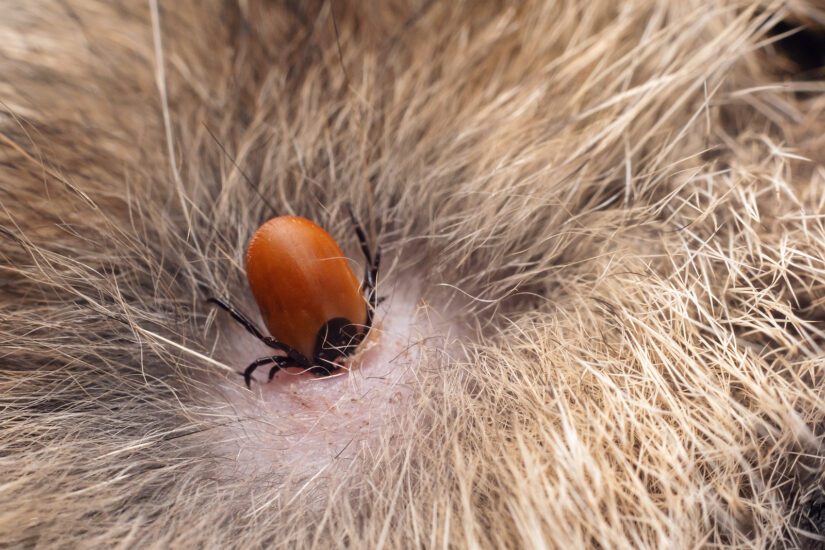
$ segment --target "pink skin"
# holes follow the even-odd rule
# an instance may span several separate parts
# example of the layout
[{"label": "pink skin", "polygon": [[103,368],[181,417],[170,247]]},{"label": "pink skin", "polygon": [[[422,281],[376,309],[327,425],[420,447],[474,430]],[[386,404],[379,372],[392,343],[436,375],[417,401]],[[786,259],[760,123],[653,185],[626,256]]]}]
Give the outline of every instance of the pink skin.
[{"label": "pink skin", "polygon": [[[385,434],[390,419],[409,403],[414,391],[415,375],[426,348],[443,346],[432,342],[434,337],[445,339],[447,331],[444,322],[434,322],[432,309],[418,299],[419,291],[406,283],[391,289],[385,280],[379,290],[386,299],[377,309],[372,330],[355,355],[347,359],[346,366],[332,376],[319,378],[296,368],[278,372],[273,380],[267,383],[269,367],[263,366],[254,372],[251,392],[245,386],[241,375],[230,374],[219,383],[222,398],[229,407],[221,416],[226,422],[220,446],[231,470],[240,475],[277,473],[297,480],[319,480],[328,475],[336,475],[363,451],[374,452],[379,438]],[[224,342],[220,345],[222,361],[240,371],[256,358],[272,354],[271,350],[227,317],[220,317]],[[243,303],[237,303],[263,328],[258,312]]]}]

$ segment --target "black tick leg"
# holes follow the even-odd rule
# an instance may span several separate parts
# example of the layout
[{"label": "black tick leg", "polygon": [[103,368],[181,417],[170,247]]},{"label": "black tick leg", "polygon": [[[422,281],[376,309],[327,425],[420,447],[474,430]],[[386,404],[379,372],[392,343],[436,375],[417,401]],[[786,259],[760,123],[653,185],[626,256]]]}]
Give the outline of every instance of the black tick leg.
[{"label": "black tick leg", "polygon": [[356,233],[358,240],[366,261],[364,277],[362,285],[369,305],[367,313],[367,317],[364,336],[368,334],[371,328],[373,319],[374,311],[378,304],[384,300],[377,297],[376,286],[376,281],[381,259],[381,251],[380,247],[376,247],[375,257],[373,256],[368,244],[364,230],[355,216],[351,207],[347,204],[347,209]]},{"label": "black tick leg", "polygon": [[277,371],[289,367],[302,367],[302,365],[296,364],[291,358],[282,356],[267,356],[255,360],[246,368],[242,374],[248,388],[251,389],[251,378],[254,371],[261,366],[274,363],[275,364],[270,370],[268,378],[271,381]]},{"label": "black tick leg", "polygon": [[206,301],[216,305],[228,312],[233,318],[236,321],[244,327],[247,331],[260,340],[269,347],[286,353],[297,362],[307,362],[305,357],[298,351],[284,343],[280,342],[269,336],[264,336],[254,323],[250,320],[244,314],[222,299],[211,297]]}]

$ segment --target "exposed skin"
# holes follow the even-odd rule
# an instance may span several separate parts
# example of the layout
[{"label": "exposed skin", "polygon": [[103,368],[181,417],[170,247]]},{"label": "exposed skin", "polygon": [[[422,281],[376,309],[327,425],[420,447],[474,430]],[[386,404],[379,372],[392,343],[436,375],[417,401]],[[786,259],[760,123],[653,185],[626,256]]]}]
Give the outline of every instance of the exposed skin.
[{"label": "exposed skin", "polygon": [[[178,1],[31,0],[0,5],[0,546],[52,548],[792,548],[821,545],[825,471],[825,102],[819,57],[795,55],[772,29],[807,28],[795,35],[808,53],[825,32],[821,3],[730,0],[590,0],[503,2],[182,0]],[[351,292],[365,266],[347,212],[348,204],[384,252],[373,330],[339,372],[323,379],[291,368],[271,380],[258,371],[249,391],[237,371],[272,351],[205,299],[226,296],[258,325],[307,350],[311,322],[280,316],[280,304],[256,304],[271,294],[267,274],[287,266],[245,266],[248,241],[273,214],[305,217],[320,226],[341,249],[327,251],[350,265],[319,286],[343,285],[350,300],[321,300],[359,323],[365,310]]]}]

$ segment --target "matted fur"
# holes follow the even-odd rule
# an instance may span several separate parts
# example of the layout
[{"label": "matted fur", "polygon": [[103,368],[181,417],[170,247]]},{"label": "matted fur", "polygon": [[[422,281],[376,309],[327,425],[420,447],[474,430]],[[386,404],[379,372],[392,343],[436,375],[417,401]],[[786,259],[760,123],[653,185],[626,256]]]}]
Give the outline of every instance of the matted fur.
[{"label": "matted fur", "polygon": [[[825,292],[825,180],[821,82],[794,80],[794,65],[773,44],[779,20],[822,30],[825,11],[808,1],[580,0],[510,4],[491,2],[36,1],[4,3],[0,28],[0,541],[11,546],[133,546],[470,547],[778,547],[815,540],[809,512],[821,497]],[[351,202],[388,253],[383,285],[420,286],[420,303],[449,310],[459,338],[425,347],[408,392],[372,443],[319,479],[246,464],[232,450],[248,437],[240,410],[227,405],[220,388],[237,386],[228,330],[202,301],[210,292],[245,297],[242,258],[246,239],[273,210],[312,217],[346,243],[345,201]]]}]

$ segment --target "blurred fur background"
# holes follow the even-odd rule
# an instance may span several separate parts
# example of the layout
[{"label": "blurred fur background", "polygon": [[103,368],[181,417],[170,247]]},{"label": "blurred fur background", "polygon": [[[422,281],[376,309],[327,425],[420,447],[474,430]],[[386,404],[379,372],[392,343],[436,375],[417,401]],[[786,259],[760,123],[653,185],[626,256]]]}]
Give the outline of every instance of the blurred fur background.
[{"label": "blurred fur background", "polygon": [[[419,547],[792,547],[821,544],[825,343],[825,171],[822,67],[825,8],[813,1],[605,0],[530,2],[161,1],[34,0],[3,3],[0,30],[0,541],[10,546]],[[210,293],[245,296],[242,258],[247,238],[274,210],[311,217],[348,243],[347,200],[389,254],[385,280],[420,285],[422,302],[435,302],[448,290],[466,299],[449,302],[463,335],[446,350],[432,349],[417,368],[413,390],[375,441],[318,483],[291,479],[288,467],[246,468],[235,450],[248,445],[240,416],[216,388],[237,386],[226,327],[202,301]]]}]

